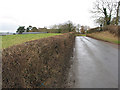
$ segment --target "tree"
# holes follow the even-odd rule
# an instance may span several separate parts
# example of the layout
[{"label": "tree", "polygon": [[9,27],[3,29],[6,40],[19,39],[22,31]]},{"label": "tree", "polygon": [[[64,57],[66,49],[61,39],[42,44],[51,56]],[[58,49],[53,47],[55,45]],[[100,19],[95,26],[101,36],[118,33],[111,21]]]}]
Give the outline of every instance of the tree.
[{"label": "tree", "polygon": [[26,32],[29,32],[30,31],[28,27],[26,28]]},{"label": "tree", "polygon": [[81,31],[80,29],[81,33],[81,34],[85,34],[84,26],[81,26]]},{"label": "tree", "polygon": [[26,28],[26,32],[29,32],[32,28],[32,26],[30,25]]},{"label": "tree", "polygon": [[119,17],[120,9],[120,0],[118,3],[117,9],[116,20],[115,24],[118,25],[119,19],[120,15]]},{"label": "tree", "polygon": [[77,29],[76,33],[77,31],[79,34],[81,25],[79,24],[76,25],[76,31]]},{"label": "tree", "polygon": [[116,19],[117,21],[116,17],[114,17],[111,22],[111,25],[118,25],[118,23],[116,23]]},{"label": "tree", "polygon": [[116,15],[117,11],[116,12],[117,4],[117,0],[97,0],[94,4],[94,9],[93,7],[92,13],[94,13],[94,16],[98,23],[100,23],[98,21],[102,22],[100,21],[102,20],[103,25],[110,25],[111,23],[111,19]]},{"label": "tree", "polygon": [[84,28],[85,31],[89,30],[91,28],[89,26],[85,25]]},{"label": "tree", "polygon": [[68,21],[62,24],[56,25],[51,26],[51,29],[58,29],[59,32],[71,32],[75,30],[75,27],[71,21]]},{"label": "tree", "polygon": [[69,32],[73,31],[73,29],[74,27],[72,22],[70,21],[67,22]]},{"label": "tree", "polygon": [[75,27],[71,21],[67,21],[66,23],[60,24],[58,25],[58,29],[60,29],[66,32],[71,32],[75,30]]},{"label": "tree", "polygon": [[38,29],[36,27],[32,27],[31,32],[38,32]]},{"label": "tree", "polygon": [[33,27],[31,25],[30,24],[28,28],[29,28],[30,31]]},{"label": "tree", "polygon": [[19,34],[22,34],[25,30],[25,26],[19,26],[19,27],[16,32]]},{"label": "tree", "polygon": [[105,23],[104,18],[105,17],[100,17],[97,19],[95,19],[95,23],[99,24],[100,25],[104,25],[104,21]]},{"label": "tree", "polygon": [[54,24],[56,25],[53,25],[49,28],[54,29],[58,29],[58,25]]}]

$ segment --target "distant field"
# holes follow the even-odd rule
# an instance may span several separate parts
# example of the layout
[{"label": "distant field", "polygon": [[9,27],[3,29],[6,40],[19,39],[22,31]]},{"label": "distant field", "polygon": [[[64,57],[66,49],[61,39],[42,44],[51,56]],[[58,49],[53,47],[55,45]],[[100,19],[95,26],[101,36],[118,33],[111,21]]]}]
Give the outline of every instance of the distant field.
[{"label": "distant field", "polygon": [[[2,49],[7,48],[11,46],[23,43],[27,41],[36,40],[37,39],[44,38],[56,35],[60,35],[62,34],[54,33],[46,33],[42,34],[28,34],[14,35],[0,36],[1,39],[2,37]],[[0,47],[0,49],[1,49],[1,48]]]}]

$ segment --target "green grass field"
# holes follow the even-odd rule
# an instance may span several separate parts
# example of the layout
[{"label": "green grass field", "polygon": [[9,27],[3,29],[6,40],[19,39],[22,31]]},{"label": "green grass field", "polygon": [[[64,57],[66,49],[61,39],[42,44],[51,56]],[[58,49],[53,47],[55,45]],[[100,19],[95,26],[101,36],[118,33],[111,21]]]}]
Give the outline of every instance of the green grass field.
[{"label": "green grass field", "polygon": [[[18,35],[10,35],[4,36],[0,36],[1,39],[2,37],[2,49],[7,48],[11,46],[23,43],[27,41],[36,40],[37,39],[44,38],[57,35],[62,35],[58,33],[45,33],[43,34],[26,34],[22,35],[24,34]],[[1,49],[1,48],[0,47],[0,49]]]}]

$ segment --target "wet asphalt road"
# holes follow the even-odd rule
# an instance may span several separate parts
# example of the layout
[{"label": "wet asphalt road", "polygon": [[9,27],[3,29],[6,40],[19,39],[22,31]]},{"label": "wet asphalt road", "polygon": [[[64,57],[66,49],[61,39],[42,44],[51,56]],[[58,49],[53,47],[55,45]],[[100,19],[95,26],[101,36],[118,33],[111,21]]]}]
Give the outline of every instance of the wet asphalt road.
[{"label": "wet asphalt road", "polygon": [[68,79],[69,84],[68,87],[77,88],[118,88],[118,45],[116,45],[101,41],[97,40],[87,37],[81,36],[77,36],[75,40],[74,56],[72,61],[73,63],[71,67]]}]

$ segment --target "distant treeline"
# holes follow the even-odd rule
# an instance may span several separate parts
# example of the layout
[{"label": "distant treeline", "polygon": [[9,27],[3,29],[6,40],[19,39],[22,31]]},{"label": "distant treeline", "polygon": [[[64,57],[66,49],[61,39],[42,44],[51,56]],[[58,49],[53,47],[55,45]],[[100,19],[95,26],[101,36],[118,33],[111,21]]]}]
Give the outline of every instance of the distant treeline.
[{"label": "distant treeline", "polygon": [[72,21],[67,21],[67,22],[59,24],[55,25],[57,24],[51,26],[50,29],[46,28],[47,27],[41,28],[37,28],[32,26],[28,26],[26,29],[25,26],[20,26],[17,30],[16,32],[20,34],[22,34],[24,32],[40,32],[53,33],[61,33],[74,32],[80,32],[80,27],[82,29],[82,33],[86,32],[83,30],[85,29],[86,30],[91,27],[87,26],[82,26],[79,24],[76,25],[71,22]]},{"label": "distant treeline", "polygon": [[28,26],[25,30],[25,26],[19,26],[19,27],[16,32],[20,34],[22,34],[24,32],[41,32],[54,33],[63,33],[75,31],[76,26],[70,21],[67,22],[62,24],[57,25],[53,25],[50,29],[45,28],[47,27],[42,28],[38,28],[30,26]]}]

